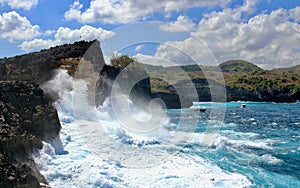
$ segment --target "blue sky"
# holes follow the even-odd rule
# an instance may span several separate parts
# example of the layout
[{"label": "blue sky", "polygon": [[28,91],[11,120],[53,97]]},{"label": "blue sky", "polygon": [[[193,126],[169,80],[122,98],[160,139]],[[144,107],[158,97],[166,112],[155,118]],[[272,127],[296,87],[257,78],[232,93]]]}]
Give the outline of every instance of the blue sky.
[{"label": "blue sky", "polygon": [[[191,63],[191,59],[200,64],[217,64],[232,59],[241,59],[249,61],[267,69],[291,66],[300,64],[300,1],[294,0],[203,0],[154,0],[150,1],[140,0],[95,0],[91,1],[83,0],[65,0],[61,1],[41,0],[0,0],[0,57],[7,57],[39,50],[66,43],[72,43],[81,39],[88,40],[98,39],[107,59],[113,52],[126,53],[134,56],[138,59],[155,58],[165,59],[176,64],[186,64]],[[148,61],[148,63],[158,64],[160,63]],[[168,64],[161,64],[168,67]]]}]

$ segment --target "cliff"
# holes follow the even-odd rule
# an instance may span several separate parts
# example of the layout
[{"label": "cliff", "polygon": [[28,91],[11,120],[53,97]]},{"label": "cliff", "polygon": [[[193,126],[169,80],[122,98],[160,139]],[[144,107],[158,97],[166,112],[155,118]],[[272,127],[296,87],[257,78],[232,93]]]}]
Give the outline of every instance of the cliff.
[{"label": "cliff", "polygon": [[[80,41],[73,44],[67,44],[50,48],[51,49],[44,50],[37,52],[21,55],[9,58],[0,59],[0,80],[5,81],[19,80],[28,81],[36,83],[42,83],[50,79],[53,75],[53,71],[63,65],[63,59],[72,58],[79,58],[83,57],[87,60],[96,61],[92,64],[99,64],[99,62],[95,62],[100,58],[95,55],[103,55],[98,53],[94,53],[95,58],[90,60],[91,56],[85,52],[93,45],[99,45],[99,42],[95,41],[85,42],[87,41]],[[89,52],[93,54],[93,51]],[[76,70],[76,67],[73,68]]]},{"label": "cliff", "polygon": [[[36,83],[41,84],[50,79],[53,75],[53,70],[60,68],[68,70],[68,73],[73,76],[78,76],[78,66],[85,67],[82,72],[85,73],[79,76],[84,79],[86,77],[93,89],[96,105],[101,105],[107,96],[110,96],[111,87],[115,80],[122,70],[122,66],[126,67],[129,64],[135,61],[135,60],[125,55],[113,59],[112,66],[106,65],[104,61],[102,52],[98,41],[80,41],[73,44],[66,44],[37,52],[9,58],[0,59],[0,80],[24,80]],[[255,101],[292,102],[299,100],[300,83],[299,77],[298,66],[287,68],[270,70],[264,70],[249,62],[238,60],[232,60],[220,64],[226,84],[226,91],[227,101],[234,101],[238,100]],[[167,80],[171,82],[167,84],[160,80],[146,78],[138,82],[134,87],[132,93],[141,94],[149,98],[158,97],[163,99],[166,103],[168,108],[173,108],[186,107],[190,105],[191,101],[180,104],[179,95],[171,85],[184,86],[185,80],[178,76],[183,73],[178,71],[178,69],[183,70],[196,87],[199,101],[207,101],[211,100],[210,87],[216,87],[220,80],[209,80],[214,86],[208,86],[205,76],[200,69],[205,68],[207,74],[218,75],[216,66],[207,67],[195,65],[191,65],[175,67],[147,66],[145,70],[138,68],[131,71],[127,71],[127,75],[122,75],[124,83],[133,81],[131,77],[137,76],[131,73],[143,74],[147,75],[146,70],[153,77],[167,78]],[[57,95],[51,95],[53,101],[57,99]],[[89,79],[91,74],[95,74],[94,80]],[[122,89],[127,89],[124,85]]]},{"label": "cliff", "polygon": [[[9,58],[0,59],[0,137],[0,187],[40,187],[40,183],[48,184],[45,179],[39,172],[34,162],[31,158],[31,154],[37,149],[42,149],[42,141],[52,142],[57,139],[61,128],[57,113],[51,103],[58,98],[53,97],[50,100],[49,95],[45,96],[43,90],[39,88],[38,84],[42,84],[52,78],[54,71],[58,68],[64,68],[68,70],[71,75],[76,71],[77,66],[69,62],[65,63],[67,59],[84,59],[93,63],[93,68],[97,69],[100,63],[98,59],[102,58],[102,53],[95,53],[94,47],[87,54],[86,51],[95,44],[97,50],[100,42],[94,41],[87,42],[85,41],[80,41],[73,44],[67,44],[36,52]],[[89,53],[94,53],[93,57]]]},{"label": "cliff", "polygon": [[0,133],[1,138],[0,141],[0,169],[0,187],[39,187],[39,183],[47,183],[44,177],[40,174],[31,157],[32,152],[43,147],[42,142],[56,139],[61,128],[56,110],[52,106],[50,102],[45,97],[42,90],[35,84],[22,81],[0,81],[0,124],[1,128]]},{"label": "cliff", "polygon": [[[36,52],[9,58],[0,59],[0,124],[1,128],[0,133],[0,187],[40,187],[40,183],[47,184],[46,180],[40,173],[31,157],[32,152],[43,147],[42,141],[52,141],[57,139],[61,128],[56,110],[53,107],[51,103],[59,98],[57,91],[53,93],[45,93],[39,86],[50,80],[54,75],[56,69],[66,69],[72,77],[86,80],[89,84],[91,90],[95,92],[95,100],[97,105],[101,105],[106,97],[110,96],[112,84],[121,71],[121,69],[105,65],[102,52],[98,41],[80,41],[73,44],[67,44]],[[141,92],[150,95],[150,79],[148,78],[136,84],[133,89],[133,93],[137,93]],[[122,81],[130,81],[133,76],[123,75]],[[123,89],[127,89],[125,85],[122,85]],[[131,70],[131,74],[136,72],[137,71]],[[137,72],[144,73],[139,69]]]},{"label": "cliff", "polygon": [[[212,95],[210,90],[214,87],[216,92],[225,92],[217,89],[226,87],[226,98],[215,98],[214,101],[235,101],[239,100],[252,101],[293,102],[300,99],[300,84],[298,66],[294,68],[279,69],[268,71],[260,68],[248,62],[238,60],[226,62],[220,65],[223,70],[226,86],[221,84],[220,80],[207,80],[200,68],[205,68],[208,74],[217,75],[217,67],[207,67],[195,65],[190,65],[178,67],[144,66],[137,64],[134,59],[122,55],[120,61],[116,59],[112,66],[105,64],[99,41],[80,41],[73,44],[67,44],[36,52],[9,58],[0,59],[0,154],[0,187],[39,187],[39,183],[47,183],[45,179],[39,172],[31,158],[32,152],[42,148],[42,141],[56,140],[61,128],[56,110],[52,107],[51,102],[57,100],[58,93],[45,93],[40,89],[38,84],[42,84],[51,79],[56,69],[66,69],[72,77],[84,79],[89,83],[96,105],[101,105],[107,96],[109,97],[115,79],[120,76],[120,89],[126,92],[133,84],[134,86],[131,92],[131,98],[138,105],[141,100],[146,101],[158,97],[165,101],[167,108],[174,108],[189,107],[193,101],[211,101]],[[192,88],[196,89],[197,98],[189,92]],[[183,71],[189,76],[184,79],[180,76]],[[134,62],[137,66],[125,67]],[[186,91],[185,95],[179,95],[180,91]],[[147,73],[151,73],[151,80]],[[164,81],[166,77],[169,82]],[[126,72],[122,70],[126,67]]]},{"label": "cliff", "polygon": [[[99,42],[95,41],[85,42],[87,41],[80,41],[73,44],[67,44],[36,52],[9,58],[0,59],[0,115],[1,135],[0,142],[1,152],[0,157],[1,161],[0,187],[40,187],[38,183],[47,183],[45,179],[39,172],[30,156],[33,151],[42,148],[42,141],[52,141],[57,139],[61,127],[56,110],[55,110],[50,102],[56,100],[57,94],[52,98],[46,97],[37,84],[42,84],[51,79],[56,69],[61,68],[67,69],[71,76],[77,69],[77,65],[67,60],[84,59],[93,63],[93,68],[97,69],[101,62],[98,61],[103,54],[94,52],[99,49]],[[85,52],[90,48],[92,49],[87,53]],[[89,53],[94,53],[92,57]],[[97,46],[94,50],[93,45]]]},{"label": "cliff", "polygon": [[[218,72],[218,67],[207,67],[195,65],[189,65],[177,67],[165,67],[148,65],[148,69],[153,77],[158,77],[162,79],[151,79],[151,88],[153,95],[162,98],[166,101],[168,107],[174,108],[187,107],[193,103],[184,104],[180,104],[179,96],[174,87],[181,88],[192,91],[192,88],[197,89],[198,101],[211,101],[211,89],[214,88],[214,92],[219,90],[216,88],[227,88],[223,95],[226,95],[226,101],[245,101],[268,102],[295,102],[296,100],[300,100],[300,75],[298,69],[300,65],[294,67],[268,70],[264,70],[249,62],[238,60],[233,60],[222,63],[219,67],[222,71],[222,76],[226,84],[221,86],[223,80],[218,80],[220,77],[220,72]],[[201,68],[205,68],[205,73],[210,75],[210,78],[215,80],[207,80]],[[215,102],[225,101],[222,99],[214,98]],[[188,80],[192,81],[193,85],[186,84]],[[169,83],[162,81],[167,79]],[[184,74],[188,77],[179,76]]]},{"label": "cliff", "polygon": [[[115,84],[117,78],[119,88],[119,92],[127,95],[128,93],[130,98],[135,105],[140,107],[145,108],[144,104],[150,101],[152,96],[151,89],[151,84],[149,76],[146,71],[142,67],[138,66],[132,66],[126,67],[126,70],[123,70],[122,68],[110,66],[106,66],[101,72],[97,84],[96,99],[97,105],[101,105],[106,97],[111,95],[112,84]],[[146,108],[148,109],[148,105]]]}]

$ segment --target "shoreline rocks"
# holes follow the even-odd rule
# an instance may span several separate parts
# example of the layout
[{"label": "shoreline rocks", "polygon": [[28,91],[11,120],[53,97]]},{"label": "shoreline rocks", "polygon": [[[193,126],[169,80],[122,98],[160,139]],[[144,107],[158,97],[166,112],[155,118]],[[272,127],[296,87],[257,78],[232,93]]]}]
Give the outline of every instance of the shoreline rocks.
[{"label": "shoreline rocks", "polygon": [[54,140],[58,135],[61,128],[57,113],[56,111],[37,84],[30,83],[22,81],[1,81],[0,84],[0,146],[0,173],[0,187],[40,187],[40,183],[48,184],[46,180],[39,171],[30,155],[38,149],[42,149],[43,146],[42,141]]},{"label": "shoreline rocks", "polygon": [[[34,151],[43,147],[42,141],[54,144],[58,142],[61,127],[56,109],[52,106],[52,102],[58,98],[45,94],[38,84],[42,84],[51,79],[58,68],[64,68],[68,70],[70,74],[74,73],[78,67],[73,60],[79,60],[83,57],[86,61],[90,61],[96,69],[101,66],[98,60],[103,57],[99,52],[100,46],[98,41],[94,40],[89,42],[85,41],[80,41],[73,44],[65,44],[60,46],[52,47],[49,49],[13,57],[0,59],[0,155],[0,187],[26,187],[30,188],[39,187],[47,187],[47,182],[36,166],[31,156]],[[90,47],[94,47],[87,54],[86,52]],[[70,62],[65,60],[71,60]]]}]

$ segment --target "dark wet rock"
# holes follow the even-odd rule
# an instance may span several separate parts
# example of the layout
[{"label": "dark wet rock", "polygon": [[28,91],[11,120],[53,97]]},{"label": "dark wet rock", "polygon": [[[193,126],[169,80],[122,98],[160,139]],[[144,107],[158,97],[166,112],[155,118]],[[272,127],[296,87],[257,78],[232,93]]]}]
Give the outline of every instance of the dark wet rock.
[{"label": "dark wet rock", "polygon": [[17,126],[23,131],[29,132],[38,138],[42,140],[50,140],[56,138],[61,128],[60,125],[57,112],[50,102],[45,98],[42,91],[37,84],[30,83],[19,81],[9,81],[5,82],[0,82],[0,102],[1,114],[5,122],[10,125]]},{"label": "dark wet rock", "polygon": [[15,187],[33,188],[37,188],[40,187],[39,181],[33,174],[35,173],[28,173],[33,171],[28,165],[24,165],[20,167],[17,167],[9,163],[3,154],[0,154],[0,187],[6,188]]},{"label": "dark wet rock", "polygon": [[[141,107],[144,107],[145,103],[149,102],[152,96],[151,89],[150,77],[142,67],[131,65],[124,70],[114,67],[108,65],[104,65],[99,74],[96,83],[95,101],[97,106],[102,105],[105,99],[111,96],[111,92],[113,84],[117,84],[120,88],[119,92],[128,94],[133,102],[137,105],[141,105]],[[104,63],[104,58],[103,61]]]},{"label": "dark wet rock", "polygon": [[186,108],[192,105],[192,101],[200,101],[204,102],[211,101],[217,102],[236,101],[245,101],[268,102],[295,102],[296,100],[300,100],[300,92],[298,91],[292,94],[288,88],[272,89],[261,89],[253,90],[236,88],[228,86],[225,86],[213,81],[209,81],[209,82],[205,79],[193,79],[189,80],[184,80],[179,82],[175,84],[171,87],[167,87],[165,92],[158,92],[153,94],[153,97],[161,98],[166,104],[167,108]]},{"label": "dark wet rock", "polygon": [[229,87],[227,87],[227,100],[230,101],[247,101],[266,102],[293,102],[298,99],[289,93],[291,91],[286,88],[276,89],[267,89],[251,90],[241,89]]},{"label": "dark wet rock", "polygon": [[295,100],[298,100],[299,102],[300,98],[300,90],[299,90],[295,92],[290,96]]},{"label": "dark wet rock", "polygon": [[167,108],[175,109],[180,108],[185,106],[187,107],[192,105],[192,103],[185,105],[181,105],[180,99],[178,94],[176,93],[159,92],[153,95],[154,98],[159,98],[163,100]]},{"label": "dark wet rock", "polygon": [[1,81],[0,85],[0,157],[1,162],[0,169],[0,187],[39,187],[39,182],[47,183],[44,177],[40,173],[31,157],[31,155],[34,151],[43,147],[42,141],[47,141],[56,139],[61,128],[56,110],[53,107],[49,101],[44,96],[42,91],[37,84],[30,83],[22,81]]}]

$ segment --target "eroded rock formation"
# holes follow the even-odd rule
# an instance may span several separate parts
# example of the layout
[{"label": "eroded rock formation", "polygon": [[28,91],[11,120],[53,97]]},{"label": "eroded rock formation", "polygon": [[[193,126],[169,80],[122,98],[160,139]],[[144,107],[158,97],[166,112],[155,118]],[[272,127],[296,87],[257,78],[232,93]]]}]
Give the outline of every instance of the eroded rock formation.
[{"label": "eroded rock formation", "polygon": [[22,81],[0,81],[0,137],[0,148],[1,152],[0,157],[1,167],[0,174],[0,187],[39,187],[39,183],[46,183],[45,179],[39,172],[31,156],[32,152],[43,147],[42,141],[48,141],[56,139],[61,128],[57,112],[44,95],[42,91],[37,84],[30,83]]}]

